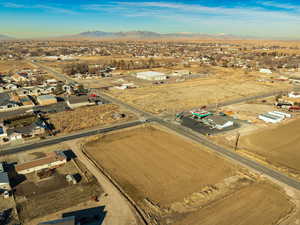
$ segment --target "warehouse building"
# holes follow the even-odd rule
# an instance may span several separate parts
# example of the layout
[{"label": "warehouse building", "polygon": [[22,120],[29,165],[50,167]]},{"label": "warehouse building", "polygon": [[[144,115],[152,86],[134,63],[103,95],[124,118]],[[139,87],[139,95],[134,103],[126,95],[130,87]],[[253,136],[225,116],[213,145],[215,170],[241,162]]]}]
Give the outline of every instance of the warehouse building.
[{"label": "warehouse building", "polygon": [[137,78],[147,80],[153,81],[157,81],[166,80],[167,78],[167,77],[164,73],[151,71],[146,71],[148,72],[139,72],[136,74]]},{"label": "warehouse building", "polygon": [[40,95],[42,96],[38,96],[37,99],[38,104],[43,106],[46,105],[56,104],[57,102],[57,101],[56,97],[49,95]]},{"label": "warehouse building", "polygon": [[267,123],[278,123],[282,121],[282,117],[276,116],[269,114],[262,114],[257,117]]},{"label": "warehouse building", "polygon": [[67,158],[65,154],[61,151],[53,151],[55,152],[48,153],[46,157],[42,158],[33,161],[22,163],[24,164],[19,164],[16,166],[15,167],[16,172],[19,174],[27,174],[45,169],[49,169],[58,167],[65,164],[67,162]]}]

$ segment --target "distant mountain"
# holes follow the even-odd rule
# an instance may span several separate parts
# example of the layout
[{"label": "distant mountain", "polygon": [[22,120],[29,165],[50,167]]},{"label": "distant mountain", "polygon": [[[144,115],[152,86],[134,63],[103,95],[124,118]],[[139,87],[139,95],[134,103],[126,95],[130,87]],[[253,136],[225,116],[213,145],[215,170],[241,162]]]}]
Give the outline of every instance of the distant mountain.
[{"label": "distant mountain", "polygon": [[163,34],[155,32],[147,31],[137,31],[119,32],[115,32],[95,31],[86,31],[88,32],[84,32],[77,34],[63,37],[66,38],[100,38],[98,39],[105,38],[122,38],[127,39],[125,38],[131,39],[129,38],[136,39],[162,39],[179,38],[204,39],[202,38],[211,39],[248,39],[247,37],[233,36],[235,35],[220,34],[212,35],[196,33],[184,33],[186,32],[178,33],[171,33]]},{"label": "distant mountain", "polygon": [[0,34],[0,40],[11,40],[15,38],[9,37],[10,36]]}]

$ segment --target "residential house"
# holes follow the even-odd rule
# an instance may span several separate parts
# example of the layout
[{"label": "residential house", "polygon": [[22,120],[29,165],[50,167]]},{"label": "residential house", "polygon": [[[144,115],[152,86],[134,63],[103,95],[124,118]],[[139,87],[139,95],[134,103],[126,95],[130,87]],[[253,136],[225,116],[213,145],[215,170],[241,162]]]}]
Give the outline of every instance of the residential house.
[{"label": "residential house", "polygon": [[95,105],[95,102],[92,102],[89,97],[90,96],[86,96],[84,95],[82,96],[70,96],[67,100],[67,105],[72,109],[85,106],[91,105]]},{"label": "residential house", "polygon": [[22,174],[26,174],[39,171],[45,169],[49,169],[58,167],[63,165],[67,162],[67,158],[63,151],[56,151],[48,153],[47,153],[46,157],[45,157],[31,161],[16,165],[15,168],[17,173]]},{"label": "residential house", "polygon": [[4,93],[0,93],[0,110],[2,109],[6,109],[15,108],[19,107],[18,103],[14,101],[12,101],[10,96],[8,95],[10,94]]},{"label": "residential house", "polygon": [[12,190],[11,189],[8,173],[6,172],[0,172],[0,192],[8,191]]}]

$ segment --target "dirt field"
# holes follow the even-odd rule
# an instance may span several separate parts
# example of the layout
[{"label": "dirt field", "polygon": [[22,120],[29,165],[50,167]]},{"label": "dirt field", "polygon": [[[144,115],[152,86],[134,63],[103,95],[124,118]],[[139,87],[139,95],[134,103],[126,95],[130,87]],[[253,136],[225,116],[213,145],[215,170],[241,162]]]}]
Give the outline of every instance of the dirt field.
[{"label": "dirt field", "polygon": [[293,208],[291,203],[287,199],[285,195],[277,189],[268,184],[253,184],[242,189],[236,192],[227,198],[218,201],[196,212],[194,212],[188,215],[183,219],[174,224],[177,225],[211,225],[215,224],[220,225],[269,225],[278,224],[278,221],[286,216]]},{"label": "dirt field", "polygon": [[276,126],[270,129],[265,129],[246,136],[240,138],[240,148],[245,149],[261,156],[267,161],[274,165],[290,169],[293,172],[299,174],[300,170],[300,154],[299,150],[300,140],[300,119],[296,119],[288,123],[281,125]]},{"label": "dirt field", "polygon": [[85,152],[96,161],[98,165],[112,177],[122,188],[146,213],[154,221],[159,221],[159,224],[175,225],[214,224],[235,224],[252,225],[256,218],[260,218],[261,225],[273,224],[279,219],[285,216],[293,209],[293,205],[280,189],[264,181],[258,181],[256,176],[252,175],[227,161],[209,152],[202,146],[196,145],[155,125],[145,125],[138,127],[115,132],[91,139],[85,145]]},{"label": "dirt field", "polygon": [[[85,107],[74,109],[76,110],[63,112],[53,114],[49,114],[50,123],[54,126],[55,130],[56,130],[61,134],[67,134],[76,131],[89,128],[116,123],[128,121],[134,118],[134,116],[128,112],[124,112],[120,110],[118,106],[111,104],[105,104],[105,105]],[[126,116],[123,118],[113,118],[114,113],[124,113]],[[80,118],[84,118],[84,120],[78,119]]]},{"label": "dirt field", "polygon": [[147,197],[152,201],[160,205],[165,206],[177,201],[181,201],[185,197],[209,184],[214,184],[220,182],[225,178],[233,175],[235,171],[232,165],[218,157],[205,151],[199,147],[171,134],[153,127],[140,127],[134,129],[107,135],[96,141],[87,144],[86,147],[88,153],[94,157],[99,164],[103,167],[123,186],[127,193],[133,196],[138,202]]},{"label": "dirt field", "polygon": [[33,68],[25,62],[23,61],[7,60],[5,61],[0,61],[0,74],[2,73],[15,72],[19,70],[21,70],[27,68]]},{"label": "dirt field", "polygon": [[110,94],[142,109],[154,113],[160,113],[164,112],[171,113],[177,112],[218,102],[235,99],[251,95],[273,91],[278,89],[282,89],[288,86],[288,84],[268,84],[256,81],[257,76],[253,75],[244,75],[241,71],[227,70],[215,70],[216,75],[208,78],[199,78],[178,83],[159,85],[148,87],[133,89],[124,91],[116,90],[111,91]]}]

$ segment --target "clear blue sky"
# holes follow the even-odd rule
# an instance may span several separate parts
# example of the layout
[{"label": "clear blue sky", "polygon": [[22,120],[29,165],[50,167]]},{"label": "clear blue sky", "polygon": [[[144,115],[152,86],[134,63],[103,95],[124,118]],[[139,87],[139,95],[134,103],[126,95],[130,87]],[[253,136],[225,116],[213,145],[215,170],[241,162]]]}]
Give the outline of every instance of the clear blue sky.
[{"label": "clear blue sky", "polygon": [[153,31],[164,33],[175,32],[188,32],[214,34],[218,34],[223,33],[237,35],[265,37],[272,38],[281,38],[300,39],[300,0],[294,0],[287,1],[281,0],[272,1],[266,0],[200,0],[196,1],[192,0],[170,1],[114,0],[42,0],[0,0],[0,34],[4,34],[17,37],[39,37],[58,36],[68,34],[73,34],[90,30],[117,31],[142,30]]}]

